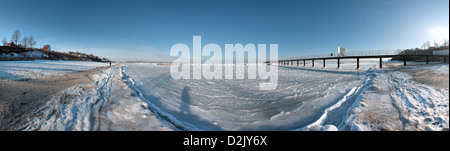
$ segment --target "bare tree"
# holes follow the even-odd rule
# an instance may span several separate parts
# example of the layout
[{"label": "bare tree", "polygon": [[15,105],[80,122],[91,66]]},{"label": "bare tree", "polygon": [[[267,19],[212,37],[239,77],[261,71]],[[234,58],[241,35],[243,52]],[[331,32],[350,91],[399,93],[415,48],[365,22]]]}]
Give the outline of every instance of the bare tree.
[{"label": "bare tree", "polygon": [[22,43],[25,48],[27,48],[29,43],[29,40],[27,36],[26,36],[22,39]]},{"label": "bare tree", "polygon": [[429,48],[431,44],[430,41],[428,41],[426,42],[422,45],[423,50],[424,49],[428,49]]},{"label": "bare tree", "polygon": [[15,43],[16,44],[18,44],[19,40],[21,36],[21,32],[18,30],[16,30],[13,35],[11,39],[11,41]]},{"label": "bare tree", "polygon": [[439,44],[434,40],[433,44],[435,48],[438,48],[439,46]]},{"label": "bare tree", "polygon": [[2,42],[3,46],[6,46],[7,44],[7,39],[5,38],[3,38]]},{"label": "bare tree", "polygon": [[35,46],[36,42],[33,36],[30,36],[28,40],[29,42],[29,44],[28,45],[32,48]]},{"label": "bare tree", "polygon": [[449,45],[449,40],[448,39],[444,39],[443,47],[448,47]]}]

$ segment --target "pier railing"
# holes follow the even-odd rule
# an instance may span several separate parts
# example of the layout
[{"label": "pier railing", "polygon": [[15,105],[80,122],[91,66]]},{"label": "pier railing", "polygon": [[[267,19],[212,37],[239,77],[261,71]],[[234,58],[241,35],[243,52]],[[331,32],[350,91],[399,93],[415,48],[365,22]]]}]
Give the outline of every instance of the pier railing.
[{"label": "pier railing", "polygon": [[277,60],[294,60],[316,58],[330,58],[341,57],[362,56],[388,56],[403,55],[407,56],[416,55],[449,55],[448,50],[449,49],[445,49],[448,51],[443,51],[437,50],[439,51],[421,50],[408,50],[396,49],[393,49],[389,50],[381,50],[361,51],[351,51],[347,52],[347,54],[343,56],[341,56],[336,53],[321,54],[313,55],[301,56],[293,57],[281,58]]},{"label": "pier railing", "polygon": [[[360,66],[360,58],[379,58],[379,67],[382,68],[383,66],[383,58],[396,58],[396,60],[403,60],[405,67],[407,63],[407,59],[413,57],[417,57],[424,58],[428,65],[432,56],[434,58],[438,57],[442,57],[444,63],[447,63],[447,59],[449,56],[449,49],[439,50],[418,50],[420,49],[412,50],[405,50],[397,49],[395,50],[384,50],[362,51],[354,51],[348,52],[344,55],[336,55],[332,53],[328,54],[312,55],[308,56],[294,57],[279,59],[274,63],[281,65],[299,66],[301,64],[306,67],[306,60],[311,60],[311,66],[314,67],[314,60],[323,60],[323,67],[326,67],[326,61],[324,60],[331,59],[337,59],[337,68],[340,68],[340,59],[356,59],[357,65],[358,70]],[[269,60],[265,63],[271,63]]]}]

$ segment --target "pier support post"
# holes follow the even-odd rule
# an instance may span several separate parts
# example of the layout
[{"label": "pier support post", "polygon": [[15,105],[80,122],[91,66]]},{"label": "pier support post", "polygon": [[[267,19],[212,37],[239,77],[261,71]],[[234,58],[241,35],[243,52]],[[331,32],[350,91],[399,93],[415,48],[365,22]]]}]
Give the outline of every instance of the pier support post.
[{"label": "pier support post", "polygon": [[360,69],[359,59],[361,58],[357,58],[357,69]]},{"label": "pier support post", "polygon": [[299,60],[297,60],[297,66],[299,66]]},{"label": "pier support post", "polygon": [[312,60],[312,67],[314,67],[314,60]]},{"label": "pier support post", "polygon": [[380,68],[383,68],[382,62],[382,58],[379,58]]},{"label": "pier support post", "polygon": [[325,69],[326,66],[326,62],[324,58],[323,60],[323,66]]},{"label": "pier support post", "polygon": [[426,64],[429,64],[429,57],[426,57]]},{"label": "pier support post", "polygon": [[295,61],[291,61],[291,66],[293,66],[293,62]]},{"label": "pier support post", "polygon": [[306,60],[303,60],[304,68],[306,65]]},{"label": "pier support post", "polygon": [[340,67],[340,59],[337,59],[338,70]]},{"label": "pier support post", "polygon": [[444,57],[444,63],[447,63],[447,57]]}]

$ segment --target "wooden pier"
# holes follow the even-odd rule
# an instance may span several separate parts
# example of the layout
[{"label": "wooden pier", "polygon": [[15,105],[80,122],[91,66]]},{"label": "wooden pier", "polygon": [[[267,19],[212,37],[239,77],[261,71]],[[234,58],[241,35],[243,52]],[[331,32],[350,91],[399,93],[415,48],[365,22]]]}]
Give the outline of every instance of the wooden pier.
[{"label": "wooden pier", "polygon": [[[356,59],[357,64],[356,69],[360,69],[360,59],[366,59],[370,58],[374,59],[379,58],[379,67],[383,69],[383,58],[388,58],[399,57],[403,58],[403,63],[405,67],[407,64],[406,60],[410,57],[424,57],[425,59],[426,64],[429,64],[430,60],[431,57],[437,58],[441,57],[444,61],[442,62],[447,63],[447,59],[450,55],[371,55],[369,56],[351,56],[331,57],[326,57],[308,58],[296,59],[278,60],[278,65],[287,65],[294,66],[294,62],[296,62],[296,66],[299,66],[299,62],[303,60],[303,66],[306,67],[306,61],[311,61],[311,66],[313,67],[315,66],[314,61],[317,60],[323,60],[323,67],[326,67],[326,60],[337,60],[337,68],[340,68],[340,61],[343,59]],[[272,63],[274,62],[268,61],[265,63]]]}]

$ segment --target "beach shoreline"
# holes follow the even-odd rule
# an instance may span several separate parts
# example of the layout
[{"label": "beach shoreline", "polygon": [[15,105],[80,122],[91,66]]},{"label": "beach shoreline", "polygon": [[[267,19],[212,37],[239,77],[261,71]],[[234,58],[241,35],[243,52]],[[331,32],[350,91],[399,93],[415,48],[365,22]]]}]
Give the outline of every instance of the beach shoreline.
[{"label": "beach shoreline", "polygon": [[[121,67],[110,72],[111,67],[105,66],[83,71],[71,72],[61,75],[33,78],[27,78],[19,80],[3,79],[0,78],[0,131],[43,130],[39,126],[28,129],[24,129],[34,120],[45,120],[50,117],[58,119],[60,115],[58,114],[49,116],[39,110],[49,103],[58,106],[66,106],[75,99],[68,93],[62,93],[69,89],[76,93],[82,93],[87,96],[81,95],[78,99],[79,101],[88,100],[92,98],[99,97],[108,101],[104,108],[91,117],[101,122],[91,122],[90,124],[97,125],[98,130],[172,130],[173,126],[167,126],[166,122],[160,122],[153,113],[147,113],[146,105],[136,95],[129,87],[122,73],[122,66],[118,65],[113,65]],[[386,69],[380,70],[376,70],[376,79],[370,84],[370,88],[362,93],[361,98],[356,100],[356,104],[345,109],[350,113],[349,117],[343,119],[344,125],[335,125],[341,130],[399,131],[404,130],[433,130],[435,128],[424,125],[418,127],[413,125],[425,123],[422,121],[413,121],[406,112],[413,112],[407,107],[402,107],[402,102],[401,98],[396,98],[397,87],[402,87],[404,83],[394,83],[398,79],[406,78],[404,82],[408,83],[412,82],[417,84],[429,86],[432,91],[443,90],[442,93],[448,93],[448,83],[449,85],[448,73],[437,73],[430,69],[428,65],[407,66],[407,67],[386,63]],[[98,96],[88,93],[94,90],[101,91],[97,83],[99,80],[105,83],[108,94],[114,94],[105,96],[101,95]],[[447,114],[439,110],[429,110],[432,115],[436,114],[443,119],[448,119],[448,103],[447,105]],[[111,77],[102,80],[99,76],[105,75],[105,71],[108,71]],[[74,86],[78,89],[75,91],[72,90]],[[407,94],[405,91],[398,94]],[[428,121],[434,116],[429,116]],[[54,112],[60,113],[59,109]],[[133,117],[131,121],[129,117]]]}]

